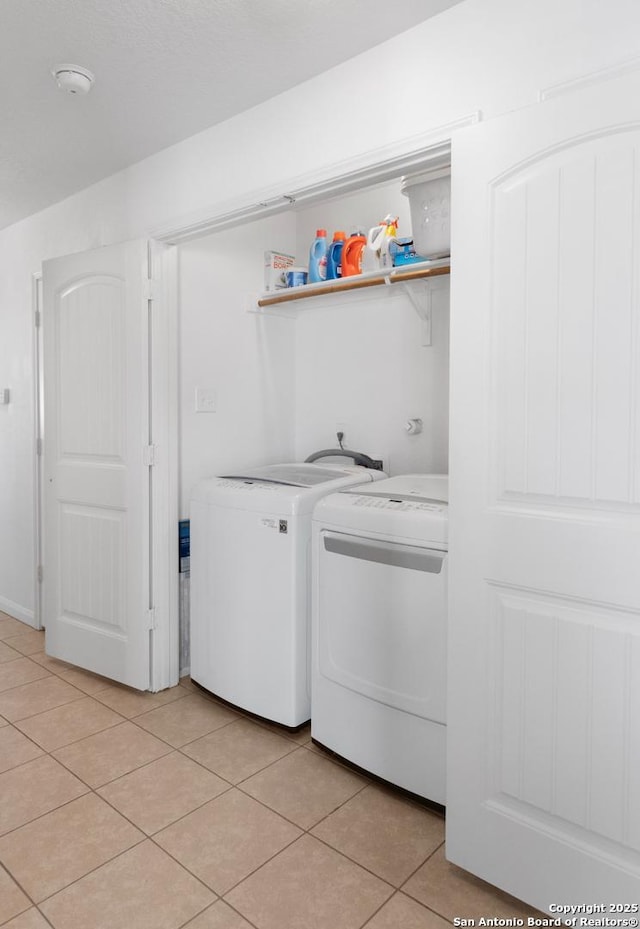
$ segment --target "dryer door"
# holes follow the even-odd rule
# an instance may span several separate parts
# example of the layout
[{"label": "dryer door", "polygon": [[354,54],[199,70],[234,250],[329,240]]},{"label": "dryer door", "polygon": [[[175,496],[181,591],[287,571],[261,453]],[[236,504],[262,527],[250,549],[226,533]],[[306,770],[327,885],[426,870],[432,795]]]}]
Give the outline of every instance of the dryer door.
[{"label": "dryer door", "polygon": [[400,710],[441,723],[445,723],[447,552],[415,545],[377,540],[324,530],[320,535],[318,607],[321,620],[318,628],[319,674],[366,697]]}]

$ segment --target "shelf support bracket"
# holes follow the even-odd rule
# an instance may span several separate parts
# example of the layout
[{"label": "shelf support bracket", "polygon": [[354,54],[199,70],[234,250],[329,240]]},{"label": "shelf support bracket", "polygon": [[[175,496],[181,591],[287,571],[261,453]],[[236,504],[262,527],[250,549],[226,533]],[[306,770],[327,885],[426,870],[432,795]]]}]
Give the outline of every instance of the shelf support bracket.
[{"label": "shelf support bracket", "polygon": [[422,324],[421,345],[427,347],[432,345],[432,289],[429,281],[414,281],[410,283],[402,283],[402,287],[409,298]]}]

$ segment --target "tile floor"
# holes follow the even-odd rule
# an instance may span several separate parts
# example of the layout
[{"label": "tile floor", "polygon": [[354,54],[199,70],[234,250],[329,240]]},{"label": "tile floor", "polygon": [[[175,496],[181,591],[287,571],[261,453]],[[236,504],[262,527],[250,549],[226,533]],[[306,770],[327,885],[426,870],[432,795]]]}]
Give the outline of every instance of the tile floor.
[{"label": "tile floor", "polygon": [[188,680],[161,694],[140,694],[43,655],[43,635],[0,613],[0,925],[5,929],[357,929],[444,929],[456,917],[518,917],[535,911],[445,862],[443,818],[339,764],[311,744],[308,728],[293,735],[248,718],[202,695]]}]

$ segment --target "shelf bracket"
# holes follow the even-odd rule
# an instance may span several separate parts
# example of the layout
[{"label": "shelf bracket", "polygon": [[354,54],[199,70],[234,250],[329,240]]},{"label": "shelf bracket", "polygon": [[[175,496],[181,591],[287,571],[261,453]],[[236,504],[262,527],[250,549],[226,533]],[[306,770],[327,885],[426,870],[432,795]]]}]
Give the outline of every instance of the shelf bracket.
[{"label": "shelf bracket", "polygon": [[427,347],[432,345],[432,289],[429,281],[415,281],[400,284],[409,298],[422,324],[421,345]]}]

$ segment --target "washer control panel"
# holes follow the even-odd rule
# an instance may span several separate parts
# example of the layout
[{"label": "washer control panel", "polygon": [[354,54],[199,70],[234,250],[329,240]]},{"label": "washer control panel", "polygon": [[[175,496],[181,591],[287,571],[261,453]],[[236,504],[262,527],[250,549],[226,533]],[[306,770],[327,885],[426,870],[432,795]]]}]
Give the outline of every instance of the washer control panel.
[{"label": "washer control panel", "polygon": [[220,478],[216,480],[216,487],[219,488],[240,491],[250,491],[275,492],[280,485],[257,480],[237,478]]}]

